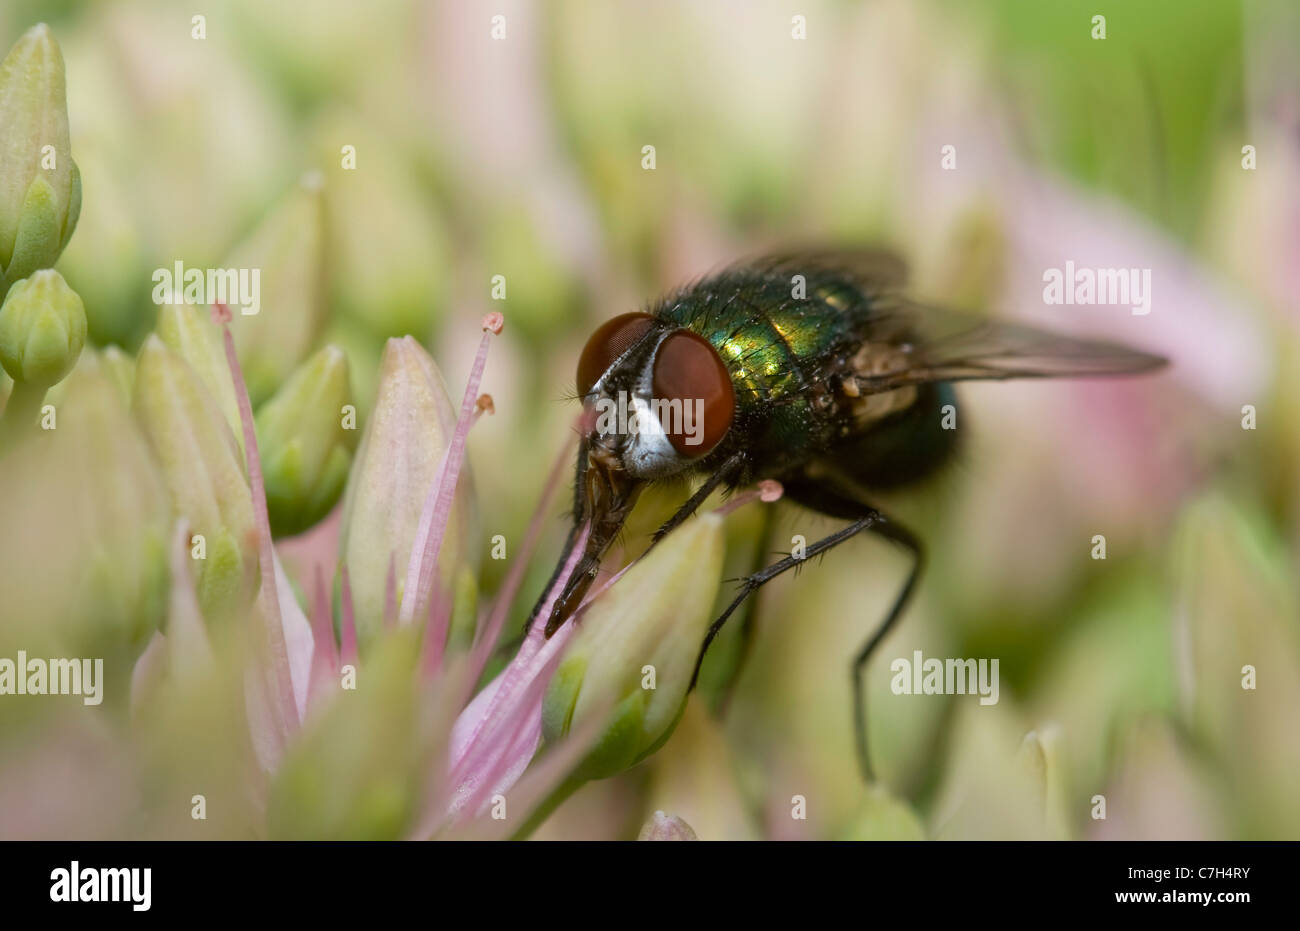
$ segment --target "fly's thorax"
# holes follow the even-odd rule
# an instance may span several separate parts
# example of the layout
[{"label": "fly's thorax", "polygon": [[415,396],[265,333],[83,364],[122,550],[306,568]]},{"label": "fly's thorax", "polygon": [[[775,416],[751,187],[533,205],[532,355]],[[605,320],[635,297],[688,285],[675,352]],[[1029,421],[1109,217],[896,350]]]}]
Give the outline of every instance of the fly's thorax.
[{"label": "fly's thorax", "polygon": [[729,442],[737,444],[765,474],[777,474],[819,452],[857,426],[846,395],[839,392],[853,354],[860,344],[860,332],[839,293],[823,294],[824,289],[809,287],[807,300],[791,300],[789,276],[742,277],[717,281],[664,304],[658,312],[659,317],[692,329],[711,342],[726,365],[735,388],[737,406],[736,427]]}]

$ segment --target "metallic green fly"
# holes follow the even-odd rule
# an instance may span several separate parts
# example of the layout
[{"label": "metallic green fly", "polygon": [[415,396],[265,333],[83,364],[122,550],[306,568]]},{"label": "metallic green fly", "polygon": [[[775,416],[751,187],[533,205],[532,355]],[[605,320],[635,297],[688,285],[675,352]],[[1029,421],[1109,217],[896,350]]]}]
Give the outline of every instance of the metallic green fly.
[{"label": "metallic green fly", "polygon": [[889,254],[870,252],[810,252],[777,255],[739,264],[668,295],[644,312],[623,314],[604,323],[590,336],[578,363],[577,388],[588,410],[634,410],[635,430],[619,418],[585,418],[575,477],[574,524],[559,565],[563,566],[584,525],[591,524],[584,551],[545,622],[548,637],[574,614],[595,578],[601,560],[647,484],[669,478],[697,478],[702,484],[654,536],[656,542],[693,513],[712,492],[773,478],[782,483],[787,500],[846,523],[842,528],[744,579],[733,601],[712,624],[700,651],[700,661],[717,632],[746,597],[775,577],[865,531],[877,534],[908,550],[913,568],[884,619],[861,648],[853,663],[855,730],[860,766],[871,779],[862,674],[872,653],[899,618],[924,566],[924,548],[918,536],[868,503],[873,494],[920,483],[954,459],[958,434],[941,423],[945,407],[956,404],[955,381],[1129,375],[1159,369],[1165,359],[1110,343],[1072,338],[1025,326],[952,313],[913,302],[904,295],[905,266]]}]

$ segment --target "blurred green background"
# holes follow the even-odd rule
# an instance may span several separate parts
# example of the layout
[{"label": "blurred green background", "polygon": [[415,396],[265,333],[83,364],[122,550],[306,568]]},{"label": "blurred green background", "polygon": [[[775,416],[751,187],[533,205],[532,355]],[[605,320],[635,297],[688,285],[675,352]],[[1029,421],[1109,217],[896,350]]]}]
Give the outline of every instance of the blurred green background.
[{"label": "blurred green background", "polygon": [[[1064,0],[595,3],[212,0],[193,10],[169,2],[9,0],[0,11],[0,47],[46,20],[64,49],[72,142],[86,191],[80,225],[57,267],[85,301],[92,343],[135,353],[158,320],[149,278],[154,268],[226,266],[310,172],[322,182],[324,285],[317,299],[282,315],[264,292],[267,333],[240,350],[266,360],[268,391],[312,349],[332,342],[345,349],[362,420],[371,406],[384,338],[410,334],[431,350],[455,395],[469,368],[482,314],[501,309],[508,319],[483,382],[497,404],[469,441],[482,536],[520,540],[573,415],[573,368],[585,337],[598,322],[743,255],[804,242],[883,245],[908,258],[917,295],[947,305],[1118,340],[1169,356],[1172,368],[1143,380],[962,386],[967,455],[947,478],[907,498],[879,501],[928,540],[933,560],[904,622],[885,644],[869,676],[873,752],[889,794],[866,794],[855,772],[849,695],[851,659],[901,585],[907,563],[887,546],[864,539],[765,589],[752,608],[757,639],[722,717],[716,689],[701,690],[665,750],[630,773],[585,787],[550,819],[541,837],[631,837],[655,808],[681,815],[702,838],[873,837],[1300,838],[1300,221],[1300,16],[1291,2],[1101,4]],[[893,696],[888,662],[919,649],[927,656],[1001,658],[1001,702],[984,708],[971,696]],[[1065,264],[1152,269],[1152,313],[1042,303],[1042,274]],[[38,730],[14,723],[0,753],[0,771],[38,772],[28,752],[66,761]],[[761,543],[758,511],[733,519],[727,577],[746,573]],[[833,525],[781,504],[768,548],[829,532]],[[522,602],[542,587],[567,526],[557,506]],[[669,492],[644,502],[626,536],[631,553],[675,500]],[[0,812],[30,805],[29,781],[0,777]],[[733,622],[710,663],[709,682],[724,679],[741,624]],[[484,557],[482,589],[494,590],[509,564]],[[34,820],[30,833],[60,836],[60,822]],[[794,795],[808,799],[807,820],[789,817]],[[492,300],[492,276],[505,276],[506,300]],[[1256,667],[1257,689],[1241,688],[1243,666]],[[195,13],[206,16],[206,38],[191,38]],[[1106,560],[1091,558],[1097,533],[1106,536]],[[492,15],[505,16],[505,39],[492,38]],[[1243,430],[1243,406],[1255,408],[1258,427]],[[312,543],[285,543],[286,560]],[[99,835],[82,822],[63,833]]]}]

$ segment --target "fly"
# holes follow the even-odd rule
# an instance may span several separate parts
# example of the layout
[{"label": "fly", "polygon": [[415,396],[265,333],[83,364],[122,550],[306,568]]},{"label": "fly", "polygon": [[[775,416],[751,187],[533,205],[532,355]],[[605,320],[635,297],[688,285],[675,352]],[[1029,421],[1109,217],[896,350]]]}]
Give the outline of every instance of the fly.
[{"label": "fly", "polygon": [[866,731],[864,672],[871,655],[900,618],[924,568],[925,550],[918,536],[868,503],[873,493],[911,486],[941,470],[957,452],[957,431],[943,428],[943,414],[956,407],[955,381],[1132,375],[1159,369],[1166,359],[1111,343],[1066,337],[1027,326],[953,313],[912,301],[904,294],[905,267],[886,252],[792,252],[741,263],[663,297],[647,311],[618,315],[595,330],[582,350],[577,369],[577,389],[588,411],[634,410],[635,431],[621,418],[585,417],[575,475],[573,523],[561,567],[584,525],[591,524],[584,551],[545,621],[548,638],[576,612],[596,576],[601,561],[647,484],[669,477],[700,479],[699,487],[655,534],[656,543],[693,513],[718,487],[729,490],[765,479],[778,479],[788,500],[845,523],[840,529],[746,578],[732,602],[712,624],[700,650],[695,672],[714,637],[744,599],[773,578],[865,531],[905,548],[912,558],[910,573],[886,615],[859,651],[853,663],[855,737],[860,766],[868,781],[873,777]]}]

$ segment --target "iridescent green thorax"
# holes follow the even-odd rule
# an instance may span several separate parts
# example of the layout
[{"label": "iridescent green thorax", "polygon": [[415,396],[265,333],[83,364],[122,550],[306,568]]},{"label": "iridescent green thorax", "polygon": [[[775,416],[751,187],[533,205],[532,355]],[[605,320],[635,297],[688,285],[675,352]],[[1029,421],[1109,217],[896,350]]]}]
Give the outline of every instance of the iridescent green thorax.
[{"label": "iridescent green thorax", "polygon": [[860,344],[862,324],[869,316],[868,300],[846,282],[816,276],[804,283],[801,294],[788,276],[748,270],[734,270],[705,281],[668,298],[653,311],[661,321],[693,331],[709,341],[719,353],[731,375],[737,401],[737,435],[769,455],[792,461],[827,446],[843,426],[832,413],[833,381]]}]

